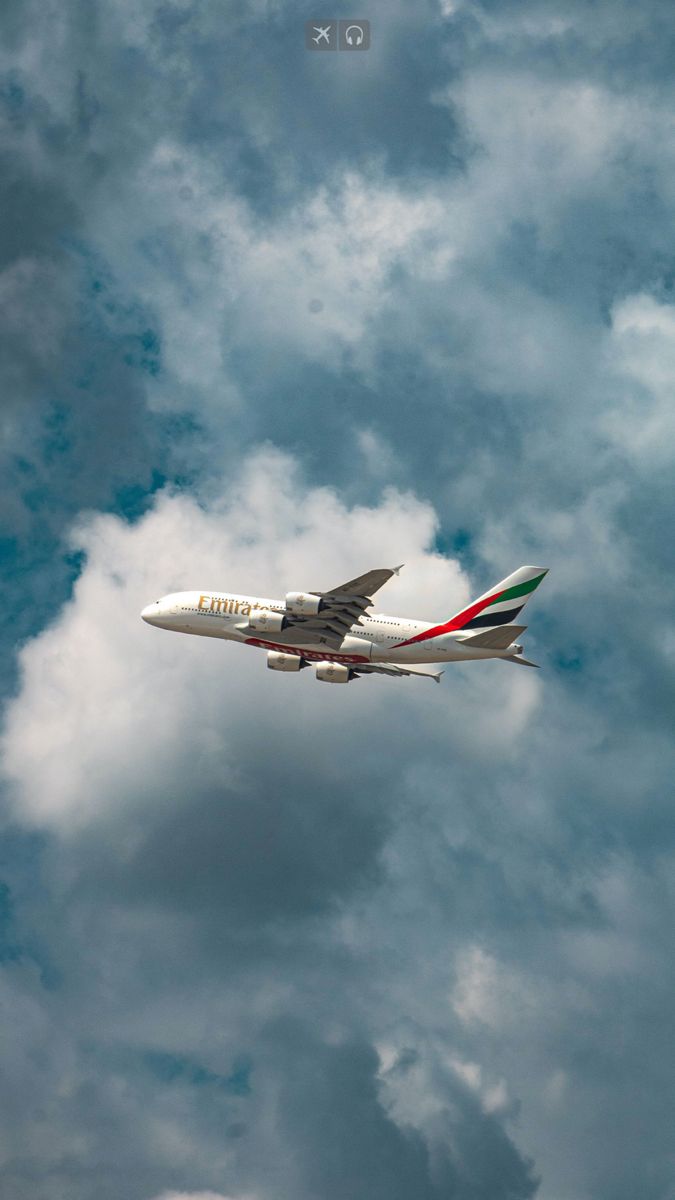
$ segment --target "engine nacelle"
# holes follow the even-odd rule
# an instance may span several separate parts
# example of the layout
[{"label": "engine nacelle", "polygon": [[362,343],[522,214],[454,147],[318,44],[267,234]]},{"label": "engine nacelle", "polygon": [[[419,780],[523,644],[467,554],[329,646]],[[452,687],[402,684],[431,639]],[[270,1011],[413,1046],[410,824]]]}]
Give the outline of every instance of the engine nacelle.
[{"label": "engine nacelle", "polygon": [[345,664],[327,661],[316,664],[315,671],[317,680],[333,683],[348,683],[353,676],[353,672]]},{"label": "engine nacelle", "polygon": [[285,627],[287,622],[284,614],[264,609],[252,609],[249,615],[248,622],[249,628],[255,631],[272,633],[281,632]]},{"label": "engine nacelle", "polygon": [[290,592],[286,594],[285,602],[287,612],[296,615],[317,615],[324,605],[320,597],[315,595],[300,592]]},{"label": "engine nacelle", "polygon": [[306,665],[300,655],[287,654],[276,651],[269,651],[267,655],[267,665],[269,669],[286,672],[296,672]]}]

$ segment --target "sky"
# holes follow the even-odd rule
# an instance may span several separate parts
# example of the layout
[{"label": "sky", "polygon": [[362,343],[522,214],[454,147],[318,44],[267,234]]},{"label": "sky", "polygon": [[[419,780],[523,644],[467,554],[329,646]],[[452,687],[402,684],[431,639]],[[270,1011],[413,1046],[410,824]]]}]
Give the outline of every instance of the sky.
[{"label": "sky", "polygon": [[[0,784],[1,1200],[673,1200],[674,675],[673,573],[675,390],[675,11],[670,1],[372,0],[357,13],[340,0],[321,16],[370,19],[371,50],[359,54],[307,52],[303,28],[316,6],[272,0],[5,0],[0,13],[0,288],[2,707]],[[404,562],[377,607],[404,616],[441,621],[525,562],[551,568],[529,609],[525,649],[543,670],[516,672],[501,662],[449,666],[440,684],[373,677],[337,690],[266,671],[264,655],[151,629],[138,619],[141,607],[171,590],[202,588],[278,597]]]}]

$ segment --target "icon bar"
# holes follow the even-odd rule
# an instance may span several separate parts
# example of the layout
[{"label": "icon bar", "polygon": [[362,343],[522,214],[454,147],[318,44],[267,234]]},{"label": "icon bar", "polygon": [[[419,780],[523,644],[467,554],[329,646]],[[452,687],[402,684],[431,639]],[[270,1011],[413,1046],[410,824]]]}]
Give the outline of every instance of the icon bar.
[{"label": "icon bar", "polygon": [[305,46],[310,51],[367,51],[370,47],[370,22],[364,19],[338,20],[327,19],[321,20],[305,21]]}]

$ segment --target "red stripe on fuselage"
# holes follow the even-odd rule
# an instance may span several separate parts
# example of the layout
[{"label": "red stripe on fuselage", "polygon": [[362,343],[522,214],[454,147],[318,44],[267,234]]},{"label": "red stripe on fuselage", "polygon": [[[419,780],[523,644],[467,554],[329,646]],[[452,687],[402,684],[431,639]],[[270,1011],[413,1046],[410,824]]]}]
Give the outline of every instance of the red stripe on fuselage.
[{"label": "red stripe on fuselage", "polygon": [[423,632],[406,641],[396,644],[395,648],[403,647],[434,638],[460,629],[492,603],[496,602],[505,592],[501,591],[476,602],[450,620]]},{"label": "red stripe on fuselage", "polygon": [[366,663],[370,660],[365,656],[337,654],[326,652],[319,652],[271,642],[254,638],[246,638],[246,644],[299,656],[312,661],[327,661],[352,664],[359,663]]}]

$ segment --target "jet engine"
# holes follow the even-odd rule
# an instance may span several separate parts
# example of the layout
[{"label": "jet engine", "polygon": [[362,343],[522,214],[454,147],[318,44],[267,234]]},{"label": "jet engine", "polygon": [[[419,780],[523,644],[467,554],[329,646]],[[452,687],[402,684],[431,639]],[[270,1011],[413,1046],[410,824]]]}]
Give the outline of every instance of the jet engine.
[{"label": "jet engine", "polygon": [[353,672],[344,664],[326,661],[317,664],[315,668],[315,672],[317,680],[333,683],[347,683],[354,677]]},{"label": "jet engine", "polygon": [[286,594],[285,602],[287,612],[296,615],[316,615],[325,606],[320,596],[299,592],[290,592]]},{"label": "jet engine", "polygon": [[306,664],[300,655],[288,654],[276,651],[269,651],[267,655],[267,665],[269,669],[286,672],[296,672],[303,668]]},{"label": "jet engine", "polygon": [[250,629],[256,631],[273,633],[280,632],[284,629],[287,623],[284,614],[265,609],[254,609],[249,613],[248,624]]}]

